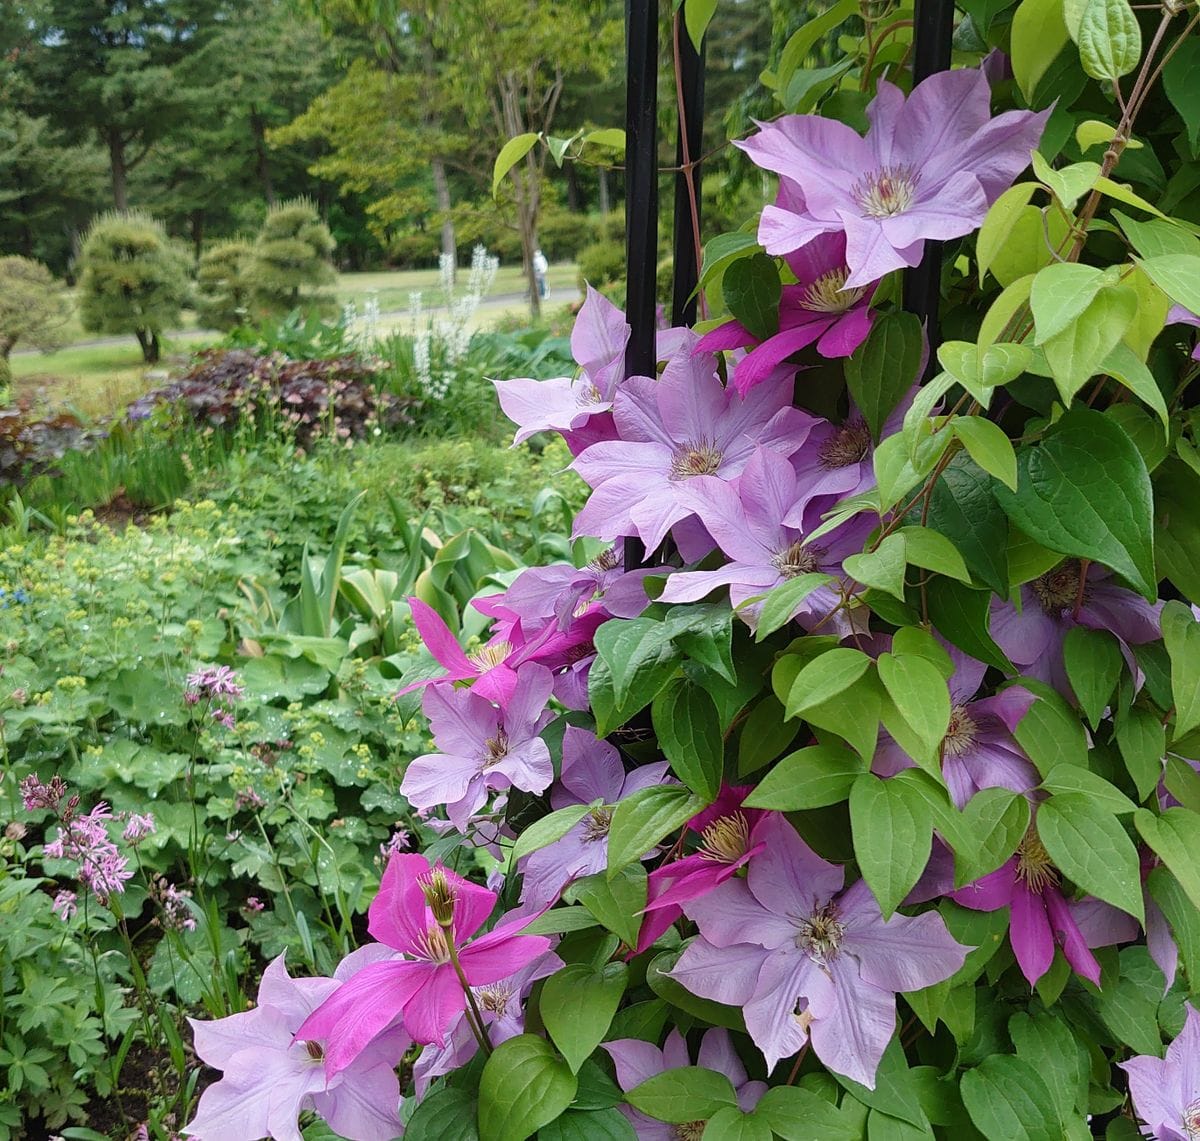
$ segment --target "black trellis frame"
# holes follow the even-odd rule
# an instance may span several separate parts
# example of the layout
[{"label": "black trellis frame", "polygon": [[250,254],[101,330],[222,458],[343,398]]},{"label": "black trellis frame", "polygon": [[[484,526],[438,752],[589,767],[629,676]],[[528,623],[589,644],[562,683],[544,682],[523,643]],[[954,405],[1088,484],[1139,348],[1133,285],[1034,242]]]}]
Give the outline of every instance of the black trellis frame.
[{"label": "black trellis frame", "polygon": [[[655,375],[656,292],[658,233],[657,100],[659,33],[658,0],[626,0],[627,101],[626,112],[625,199],[627,247],[627,319],[632,329],[625,362],[625,375]],[[677,168],[674,204],[672,319],[677,323],[695,323],[695,299],[688,300],[698,280],[690,196],[684,170],[684,138],[677,115]],[[916,0],[913,60],[914,84],[950,66],[954,16],[954,0]],[[904,274],[903,307],[918,316],[926,326],[931,360],[940,341],[938,315],[940,291],[942,243],[928,241],[920,264]],[[679,35],[680,85],[678,109],[686,128],[687,152],[694,160],[700,153],[703,124],[704,61],[685,33]],[[647,554],[637,540],[626,540],[625,553],[626,570],[644,564]],[[698,196],[699,172],[693,167],[694,186]]]}]

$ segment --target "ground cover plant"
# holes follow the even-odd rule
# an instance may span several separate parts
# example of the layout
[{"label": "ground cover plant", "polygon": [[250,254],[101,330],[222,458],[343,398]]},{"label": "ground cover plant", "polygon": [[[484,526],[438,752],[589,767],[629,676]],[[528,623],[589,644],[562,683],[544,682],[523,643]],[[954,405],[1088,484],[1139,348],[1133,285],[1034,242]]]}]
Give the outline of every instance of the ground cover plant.
[{"label": "ground cover plant", "polygon": [[[203,1092],[189,1128],[194,1137],[288,1136],[307,1112],[353,1138],[528,1138],[1186,1137],[1196,1132],[1198,910],[1197,637],[1191,409],[1200,248],[1181,187],[1193,187],[1196,108],[1186,92],[1199,15],[1176,3],[1135,11],[1123,0],[969,7],[958,28],[959,66],[913,85],[905,73],[911,21],[844,3],[799,31],[769,77],[782,111],[737,144],[779,183],[777,196],[743,229],[709,243],[702,277],[714,319],[660,336],[657,376],[625,376],[623,315],[592,293],[572,334],[575,376],[501,381],[497,397],[522,438],[550,430],[564,436],[591,495],[573,523],[585,559],[527,569],[470,608],[493,623],[482,651],[468,654],[443,609],[411,603],[416,629],[441,670],[407,676],[402,694],[420,693],[433,746],[408,764],[398,789],[423,821],[419,849],[391,855],[368,911],[370,939],[318,980],[273,961],[250,1016],[194,1025],[197,1054],[222,1077]],[[946,342],[934,345],[898,303],[900,277],[943,241]],[[833,69],[803,70],[808,46],[856,15],[864,21]],[[497,161],[497,179],[539,140],[527,137]],[[620,552],[632,539],[657,558],[631,569]],[[712,6],[685,4],[693,36]]]}]

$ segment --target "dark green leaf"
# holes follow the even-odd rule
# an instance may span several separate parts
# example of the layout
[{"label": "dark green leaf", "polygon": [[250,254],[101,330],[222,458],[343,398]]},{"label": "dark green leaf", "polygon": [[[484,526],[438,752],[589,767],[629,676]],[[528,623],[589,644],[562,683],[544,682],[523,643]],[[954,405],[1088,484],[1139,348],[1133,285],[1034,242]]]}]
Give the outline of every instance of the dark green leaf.
[{"label": "dark green leaf", "polygon": [[1098,726],[1100,718],[1108,704],[1124,664],[1119,645],[1115,637],[1108,632],[1077,626],[1067,632],[1063,645],[1064,661],[1068,678],[1081,708],[1093,728]]},{"label": "dark green leaf", "polygon": [[1156,787],[1162,771],[1162,760],[1166,751],[1166,731],[1157,716],[1147,709],[1136,707],[1127,711],[1117,724],[1116,739],[1123,760],[1137,790],[1139,800],[1145,800]]},{"label": "dark green leaf", "polygon": [[614,1107],[594,1111],[568,1110],[555,1120],[538,1131],[538,1141],[637,1141],[637,1135],[631,1123]]},{"label": "dark green leaf", "polygon": [[1161,625],[1165,645],[1171,664],[1171,682],[1174,710],[1173,739],[1180,739],[1200,724],[1200,625],[1188,607],[1172,599],[1162,610]]},{"label": "dark green leaf", "polygon": [[950,642],[969,655],[1007,673],[1014,672],[1014,668],[990,634],[990,593],[973,589],[945,577],[939,577],[927,584],[926,594],[930,620],[937,631]]},{"label": "dark green leaf", "polygon": [[412,1141],[478,1141],[479,1133],[476,1127],[477,1106],[475,1097],[472,1092],[454,1087],[443,1087],[432,1092],[422,1099],[406,1126],[404,1136]]},{"label": "dark green leaf", "polygon": [[694,1066],[666,1070],[648,1079],[626,1093],[626,1100],[630,1105],[656,1120],[679,1124],[708,1119],[725,1106],[737,1106],[736,1096],[729,1079],[722,1073]]},{"label": "dark green leaf", "polygon": [[1063,1141],[1063,1133],[1054,1097],[1042,1076],[1028,1061],[1012,1055],[992,1055],[977,1067],[964,1073],[961,1082],[962,1098],[973,1123],[985,1137],[1016,1141]]},{"label": "dark green leaf", "polygon": [[652,722],[661,748],[677,777],[690,789],[707,802],[715,800],[720,790],[724,760],[724,744],[717,711],[712,699],[706,691],[689,680],[668,687],[655,698],[652,708]]},{"label": "dark green leaf", "polygon": [[875,440],[879,439],[885,422],[918,378],[924,343],[920,321],[914,314],[896,310],[877,316],[867,340],[846,360],[845,371],[846,383],[855,403],[862,413]]},{"label": "dark green leaf", "polygon": [[778,757],[780,753],[790,745],[799,732],[799,725],[794,721],[785,720],[784,706],[771,694],[766,694],[760,702],[753,708],[741,727],[738,751],[738,776],[743,777],[757,771]]},{"label": "dark green leaf", "polygon": [[1192,36],[1180,42],[1163,70],[1163,87],[1168,97],[1184,121],[1193,155],[1200,149],[1200,41]]},{"label": "dark green leaf", "polygon": [[614,813],[609,834],[608,857],[609,877],[627,865],[639,860],[665,837],[678,829],[709,803],[682,786],[651,786],[621,800]]},{"label": "dark green leaf", "polygon": [[767,1090],[755,1108],[755,1116],[767,1123],[772,1131],[786,1141],[859,1141],[860,1133],[848,1123],[833,1103],[807,1090],[793,1086],[780,1085]]},{"label": "dark green leaf", "polygon": [[1002,596],[1008,592],[1008,527],[1007,518],[994,493],[995,481],[975,465],[968,456],[961,454],[953,458],[933,488],[927,520],[928,524],[947,536],[956,546],[973,575]]},{"label": "dark green leaf", "polygon": [[1134,818],[1138,832],[1176,878],[1195,907],[1200,908],[1200,815],[1183,808],[1170,808],[1158,816],[1146,809],[1139,809]]},{"label": "dark green leaf", "polygon": [[824,807],[847,799],[856,780],[864,771],[863,761],[856,753],[840,745],[828,744],[807,747],[785,756],[759,783],[746,799],[746,806],[783,811],[791,811]]},{"label": "dark green leaf", "polygon": [[766,340],[778,331],[781,285],[778,268],[774,259],[763,253],[755,253],[732,262],[725,271],[722,280],[722,291],[726,306],[735,318],[759,341]]},{"label": "dark green leaf", "polygon": [[641,922],[639,913],[646,903],[646,872],[639,863],[631,863],[614,872],[599,873],[574,881],[563,895],[566,900],[579,902],[598,919],[603,926],[631,946],[636,944]]}]

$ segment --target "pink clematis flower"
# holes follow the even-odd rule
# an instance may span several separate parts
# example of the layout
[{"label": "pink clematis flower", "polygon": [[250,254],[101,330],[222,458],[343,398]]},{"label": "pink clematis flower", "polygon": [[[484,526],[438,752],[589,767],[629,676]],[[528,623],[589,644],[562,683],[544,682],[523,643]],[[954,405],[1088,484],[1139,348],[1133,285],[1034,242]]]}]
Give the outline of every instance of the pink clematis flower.
[{"label": "pink clematis flower", "polygon": [[385,871],[379,893],[370,905],[368,930],[376,940],[402,955],[369,964],[323,1002],[299,1027],[298,1038],[328,1038],[324,1065],[330,1078],[347,1068],[388,1028],[400,1020],[415,1042],[442,1045],[447,1031],[466,1009],[466,997],[453,962],[455,955],[468,986],[481,987],[510,976],[551,949],[550,938],[520,934],[532,917],[528,913],[502,919],[488,934],[473,938],[494,908],[498,895],[439,865],[432,867],[423,855],[394,855]]},{"label": "pink clematis flower", "polygon": [[1200,1135],[1200,1012],[1188,1002],[1184,1028],[1166,1050],[1165,1059],[1149,1055],[1139,1055],[1119,1064],[1129,1074],[1129,1088],[1138,1117],[1145,1123],[1144,1135],[1160,1141],[1190,1141]]},{"label": "pink clematis flower", "polygon": [[707,475],[729,480],[741,472],[758,445],[789,456],[803,446],[814,418],[791,406],[791,384],[778,381],[757,386],[744,399],[722,385],[711,354],[694,352],[694,335],[667,364],[659,381],[638,377],[625,381],[614,402],[614,413],[619,439],[595,444],[579,455],[572,466],[594,491],[575,521],[575,535],[592,535],[608,541],[623,536],[638,536],[650,551],[658,547],[672,527],[692,514],[678,494],[691,478]]},{"label": "pink clematis flower", "polygon": [[815,115],[791,115],[763,125],[757,134],[738,144],[757,165],[791,180],[803,204],[800,208],[764,207],[758,240],[770,254],[786,254],[803,247],[825,233],[845,231],[849,270],[843,288],[867,287],[890,271],[919,264],[926,239],[947,240],[968,234],[981,224],[988,208],[1028,164],[1050,112],[1010,111],[992,119],[988,78],[978,69],[939,72],[921,82],[907,99],[895,85],[881,80],[867,112],[871,127],[865,138],[840,121]]},{"label": "pink clematis flower", "polygon": [[345,958],[334,978],[290,978],[281,955],[263,973],[255,1009],[210,1022],[190,1020],[197,1054],[208,1065],[223,1071],[222,1079],[204,1089],[194,1118],[183,1132],[199,1141],[237,1141],[268,1136],[280,1141],[302,1141],[297,1119],[306,1108],[317,1112],[335,1132],[354,1141],[390,1141],[402,1131],[398,1110],[401,1099],[395,1068],[412,1041],[401,1029],[379,1036],[335,1076],[327,1076],[319,1036],[297,1034],[312,1012],[378,955],[368,947]]},{"label": "pink clematis flower", "polygon": [[1090,948],[1127,941],[1136,935],[1136,921],[1118,910],[1091,898],[1068,902],[1059,887],[1059,875],[1032,825],[1014,856],[995,871],[949,895],[957,903],[973,910],[990,911],[1010,907],[1009,941],[1024,976],[1033,987],[1053,963],[1056,944],[1061,947],[1067,961],[1075,972],[1099,986],[1100,967]]},{"label": "pink clematis flower", "polygon": [[781,815],[772,815],[758,834],[766,848],[749,861],[747,878],[731,878],[683,908],[700,929],[700,937],[688,946],[671,973],[674,978],[696,995],[742,1008],[749,1034],[763,1053],[769,1070],[810,1040],[815,1053],[828,1068],[873,1089],[877,1066],[895,1030],[895,993],[919,990],[949,978],[961,968],[970,949],[954,940],[936,911],[909,917],[896,914],[886,921],[864,880],[843,891],[844,869],[819,858]]},{"label": "pink clematis flower", "polygon": [[[867,337],[871,324],[870,302],[875,287],[843,288],[849,273],[845,260],[846,240],[843,233],[820,234],[802,249],[787,253],[784,258],[797,279],[797,284],[783,286],[780,303],[779,332],[760,343],[738,320],[732,320],[705,334],[696,348],[708,352],[753,347],[738,361],[731,382],[742,395],[769,377],[774,369],[788,357],[815,342],[818,353],[827,358],[849,357]],[[788,192],[781,187],[784,202]]]},{"label": "pink clematis flower", "polygon": [[763,810],[743,808],[742,803],[754,786],[724,786],[715,802],[687,822],[687,829],[701,838],[701,848],[679,860],[665,864],[651,872],[648,881],[648,901],[635,953],[646,951],[683,913],[683,904],[704,895],[732,877],[766,846],[761,823],[771,814]]},{"label": "pink clematis flower", "polygon": [[422,704],[440,752],[420,756],[410,761],[399,789],[415,808],[428,809],[444,805],[451,822],[459,831],[465,831],[471,817],[485,804],[489,791],[516,788],[535,793],[543,792],[555,778],[549,750],[539,735],[553,715],[546,708],[553,682],[547,668],[533,664],[522,667],[507,705],[500,708],[474,691],[441,686],[428,689]]},{"label": "pink clematis flower", "polygon": [[[619,1039],[601,1044],[613,1059],[618,1085],[626,1092],[662,1072],[692,1065],[686,1041],[677,1029],[672,1029],[662,1048],[641,1039]],[[728,1030],[712,1026],[702,1037],[696,1064],[701,1067],[725,1075],[733,1086],[741,1111],[751,1112],[767,1090],[766,1082],[749,1080],[744,1066],[735,1052]],[[657,1121],[626,1105],[618,1107],[633,1126],[639,1141],[678,1141],[686,1127]]]}]

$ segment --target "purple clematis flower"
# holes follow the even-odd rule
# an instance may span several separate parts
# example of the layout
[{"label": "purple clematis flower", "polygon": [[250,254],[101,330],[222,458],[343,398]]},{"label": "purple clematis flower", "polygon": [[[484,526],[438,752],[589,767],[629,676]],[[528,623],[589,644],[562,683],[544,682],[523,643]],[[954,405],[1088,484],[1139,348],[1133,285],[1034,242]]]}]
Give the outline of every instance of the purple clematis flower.
[{"label": "purple clematis flower", "polygon": [[1098,986],[1101,969],[1090,948],[1127,941],[1136,935],[1136,921],[1118,910],[1091,898],[1068,902],[1059,887],[1059,875],[1038,835],[1033,825],[1012,858],[995,871],[949,895],[963,907],[986,912],[1010,907],[1009,941],[1023,974],[1033,987],[1053,963],[1057,944],[1074,971]]},{"label": "purple clematis flower", "polygon": [[297,1117],[308,1108],[318,1113],[335,1132],[354,1141],[390,1141],[402,1131],[398,1110],[401,1099],[395,1068],[412,1041],[401,1029],[375,1039],[339,1074],[327,1078],[323,1063],[324,1049],[317,1038],[297,1039],[296,1034],[311,1013],[377,954],[365,948],[342,961],[335,978],[290,978],[281,955],[264,970],[255,1009],[210,1022],[191,1020],[196,1052],[206,1064],[224,1072],[221,1079],[203,1090],[195,1116],[183,1132],[199,1141],[243,1141],[247,1138],[269,1136],[280,1141],[302,1141]]},{"label": "purple clematis flower", "polygon": [[698,924],[701,936],[686,949],[671,974],[694,994],[742,1008],[748,1030],[771,1070],[781,1058],[795,1054],[809,1038],[818,1057],[830,1069],[872,1088],[880,1059],[895,1030],[895,993],[918,990],[949,978],[963,966],[969,948],[954,941],[936,911],[909,917],[897,914],[886,921],[864,880],[843,891],[844,869],[820,859],[782,816],[770,818],[760,834],[767,847],[750,861],[746,879],[730,879],[702,897],[685,905],[685,913]]},{"label": "purple clematis flower", "polygon": [[898,87],[881,80],[867,112],[871,127],[865,138],[843,123],[816,115],[791,115],[761,126],[759,133],[738,144],[758,166],[790,179],[803,199],[803,207],[791,211],[767,205],[760,220],[759,241],[770,254],[785,254],[807,245],[820,234],[845,230],[848,288],[868,286],[892,270],[919,264],[925,240],[959,238],[980,226],[988,208],[1027,165],[1050,112],[1009,111],[993,119],[990,115],[990,89],[986,75],[974,69],[939,72],[922,81],[906,99]]},{"label": "purple clematis flower", "polygon": [[465,982],[474,989],[507,978],[551,949],[549,937],[520,934],[534,916],[526,912],[502,918],[489,933],[473,939],[494,908],[498,894],[466,880],[440,865],[432,867],[424,856],[400,854],[389,860],[377,897],[370,904],[368,930],[375,939],[403,956],[384,959],[366,966],[332,994],[299,1026],[298,1038],[328,1038],[324,1067],[331,1078],[351,1065],[382,1033],[399,1020],[416,1043],[437,1045],[466,1008],[466,997],[450,954],[453,945]]},{"label": "purple clematis flower", "polygon": [[[1200,329],[1200,316],[1177,304],[1171,306],[1166,318],[1166,324],[1184,324],[1195,327]],[[1200,361],[1200,340],[1198,340],[1191,352],[1191,359]]]},{"label": "purple clematis flower", "polygon": [[[972,699],[980,687],[987,667],[953,647],[946,647],[956,668],[948,683],[952,705],[951,719],[942,747],[942,766],[948,790],[956,807],[961,810],[976,793],[985,788],[1000,787],[1026,794],[1040,783],[1040,775],[1012,736],[1017,725],[1033,704],[1034,696],[1019,686],[1011,687],[994,696],[976,701]],[[881,736],[872,764],[872,770],[881,776],[889,777],[916,764],[885,731]]]},{"label": "purple clematis flower", "polygon": [[993,599],[990,620],[991,635],[1011,661],[1026,675],[1045,681],[1065,693],[1071,692],[1063,660],[1063,638],[1075,626],[1108,631],[1116,636],[1135,679],[1141,677],[1129,646],[1158,640],[1161,636],[1160,621],[1162,602],[1150,603],[1134,592],[1111,583],[1109,571],[1093,563],[1082,574],[1080,560],[1069,559],[1020,588],[1020,609],[1010,602]]},{"label": "purple clematis flower", "polygon": [[[686,1042],[678,1030],[672,1029],[661,1049],[649,1042],[639,1039],[619,1039],[601,1044],[613,1059],[618,1085],[626,1092],[652,1077],[665,1071],[690,1066],[691,1062]],[[734,1050],[728,1030],[713,1026],[706,1031],[701,1041],[696,1064],[701,1067],[725,1075],[733,1085],[740,1109],[748,1113],[754,1108],[767,1090],[766,1082],[749,1080],[744,1066]],[[677,1141],[682,1137],[700,1136],[704,1123],[700,1122],[680,1126],[657,1121],[626,1105],[618,1107],[634,1127],[639,1141]]]},{"label": "purple clematis flower", "polygon": [[820,234],[805,246],[785,255],[785,260],[797,279],[797,284],[783,286],[779,312],[779,332],[760,343],[738,320],[731,320],[702,336],[697,350],[711,352],[755,346],[739,361],[732,375],[732,385],[743,395],[771,375],[776,366],[796,352],[815,342],[819,353],[828,359],[850,356],[865,339],[871,327],[870,301],[875,288],[862,286],[843,289],[849,273],[845,258],[846,242],[844,233]]},{"label": "purple clematis flower", "polygon": [[603,871],[607,867],[608,833],[615,805],[625,797],[641,789],[664,783],[669,767],[667,762],[648,764],[626,774],[617,749],[581,727],[567,726],[564,736],[561,779],[551,793],[551,806],[556,810],[573,805],[600,803],[592,809],[560,839],[528,856],[522,863],[523,881],[521,901],[524,905],[548,906],[557,900],[564,887],[574,879]]},{"label": "purple clematis flower", "polygon": [[648,881],[648,901],[635,953],[646,951],[683,913],[683,904],[700,897],[732,877],[765,847],[766,840],[760,836],[762,822],[771,814],[763,810],[743,808],[742,803],[754,786],[724,786],[715,802],[687,822],[687,829],[701,838],[701,846],[698,850],[676,861],[665,864],[651,872]]},{"label": "purple clematis flower", "polygon": [[549,671],[540,665],[526,665],[519,671],[516,686],[505,708],[500,708],[473,691],[441,685],[427,689],[422,705],[440,752],[420,756],[410,761],[399,789],[415,808],[424,809],[445,805],[450,822],[460,831],[465,831],[471,817],[485,804],[489,791],[516,788],[540,794],[553,782],[554,772],[548,748],[538,735],[553,716],[546,708],[553,682]]},{"label": "purple clematis flower", "polygon": [[521,379],[494,382],[501,407],[507,417],[519,426],[513,441],[516,445],[539,431],[554,430],[568,437],[587,426],[590,418],[610,412],[614,395],[623,375],[625,350],[631,330],[622,312],[600,293],[588,286],[586,299],[578,314],[571,338],[572,354],[582,370],[578,376],[545,380]]},{"label": "purple clematis flower", "polygon": [[691,515],[678,493],[694,477],[708,475],[730,480],[741,472],[758,445],[789,456],[803,445],[814,418],[791,406],[791,385],[779,382],[760,385],[743,398],[721,384],[712,354],[693,352],[696,340],[693,334],[667,364],[659,381],[634,376],[624,383],[615,400],[614,413],[619,439],[595,444],[579,455],[572,466],[595,490],[576,519],[575,535],[594,535],[605,540],[636,534],[650,551],[658,547],[672,526]]},{"label": "purple clematis flower", "polygon": [[[553,974],[565,965],[553,951],[548,951],[505,978],[483,986],[471,988],[493,1047],[524,1032],[525,1020],[524,1003],[534,983]],[[412,1069],[416,1096],[423,1097],[434,1079],[464,1066],[478,1051],[478,1043],[464,1014],[447,1033],[445,1046],[426,1045]]]},{"label": "purple clematis flower", "polygon": [[[697,516],[731,562],[715,570],[675,572],[668,577],[660,599],[665,602],[692,602],[727,584],[731,603],[751,628],[755,628],[762,603],[746,606],[747,601],[801,574],[816,572],[839,575],[844,557],[860,552],[873,521],[863,514],[812,544],[806,544],[802,530],[788,523],[797,516],[798,480],[792,464],[778,453],[758,447],[735,482],[704,475],[688,481],[677,493],[679,502]],[[810,625],[835,611],[842,595],[834,583],[818,587],[798,605],[792,617]],[[839,611],[831,630],[849,634],[849,626],[839,630],[838,621],[845,621]]]},{"label": "purple clematis flower", "polygon": [[1139,1055],[1119,1064],[1129,1075],[1129,1088],[1137,1114],[1145,1124],[1144,1135],[1162,1141],[1192,1141],[1200,1135],[1200,1012],[1188,1002],[1185,1024],[1181,1032],[1167,1048],[1165,1059],[1149,1055]]}]

